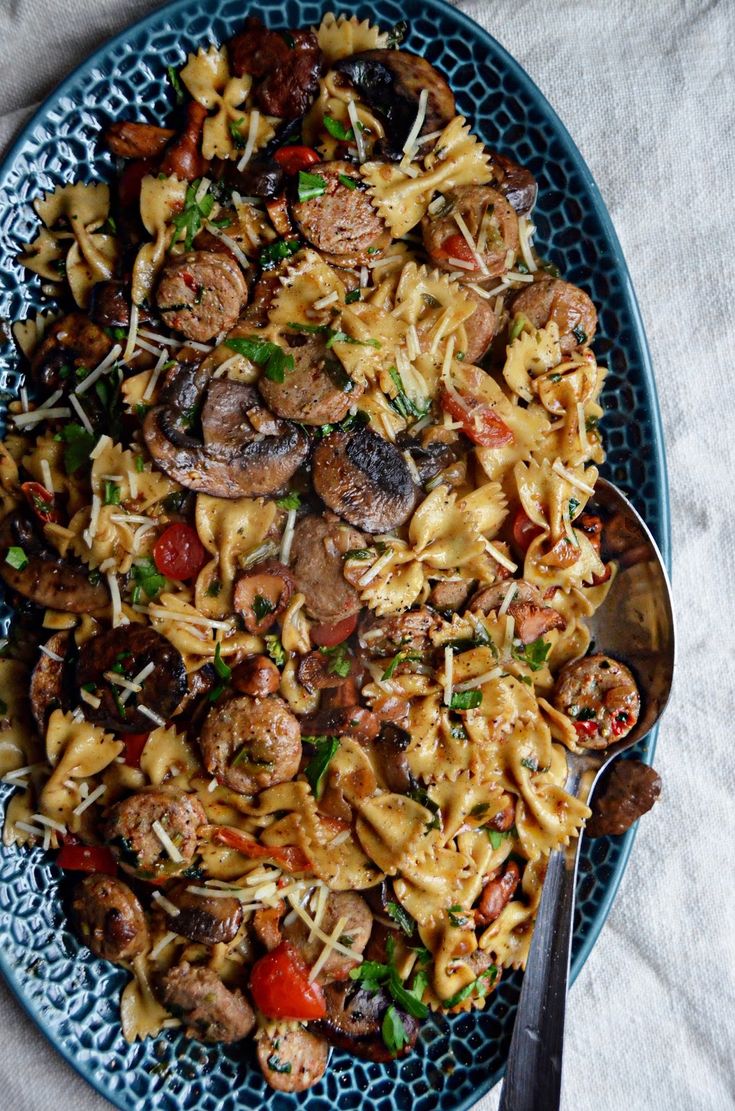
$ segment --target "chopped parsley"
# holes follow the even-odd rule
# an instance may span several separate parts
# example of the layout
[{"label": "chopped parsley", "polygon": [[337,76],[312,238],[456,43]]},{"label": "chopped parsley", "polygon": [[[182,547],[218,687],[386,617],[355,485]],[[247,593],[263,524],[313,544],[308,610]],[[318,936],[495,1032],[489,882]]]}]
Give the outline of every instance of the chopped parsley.
[{"label": "chopped parsley", "polygon": [[427,400],[423,407],[417,405],[406,393],[401,376],[396,367],[389,368],[389,374],[397,390],[396,396],[389,399],[390,404],[398,414],[408,421],[421,419],[427,413],[431,403]]},{"label": "chopped parsley", "polygon": [[183,105],[185,98],[185,92],[179,75],[174,65],[169,65],[166,70],[168,78],[174,93],[177,105]]},{"label": "chopped parsley", "polygon": [[570,518],[573,518],[576,512],[580,505],[580,501],[573,497],[569,499],[568,507],[569,505],[569,512]]},{"label": "chopped parsley", "polygon": [[241,129],[245,122],[244,117],[240,117],[239,119],[230,121],[228,127],[229,133],[235,147],[240,148],[244,147],[246,144],[246,138],[242,133]]},{"label": "chopped parsley", "polygon": [[[354,141],[354,132],[352,128],[347,128],[339,121],[328,115],[323,116],[324,127],[330,135],[340,141],[347,142]],[[340,180],[344,175],[339,174]]]},{"label": "chopped parsley", "polygon": [[288,494],[280,498],[276,499],[276,505],[280,508],[288,510],[293,510],[298,509],[301,503],[301,499],[298,493],[294,492],[289,492]]},{"label": "chopped parsley", "polygon": [[340,644],[333,647],[322,647],[318,650],[328,658],[328,674],[337,676],[341,678],[347,678],[350,674],[352,666],[352,662],[350,654],[344,644]]},{"label": "chopped parsley", "polygon": [[209,693],[208,698],[209,702],[216,702],[220,697],[231,680],[232,672],[232,668],[221,658],[221,648],[220,643],[217,643],[213,660],[213,666],[219,681]]},{"label": "chopped parsley", "polygon": [[502,840],[516,838],[518,835],[515,825],[509,831],[503,831],[487,828],[486,831],[491,845],[494,850],[499,849],[502,844]]},{"label": "chopped parsley", "polygon": [[387,913],[390,917],[408,937],[412,936],[415,926],[414,920],[408,912],[398,903],[393,901],[389,901],[386,906]]},{"label": "chopped parsley", "polygon": [[75,474],[89,459],[96,440],[94,434],[87,432],[81,424],[71,422],[66,424],[54,438],[64,443],[63,460],[65,469],[68,475]]},{"label": "chopped parsley", "polygon": [[290,1074],[292,1070],[292,1066],[291,1062],[282,1062],[275,1052],[267,1058],[267,1067],[271,1069],[274,1072],[280,1074]]},{"label": "chopped parsley", "polygon": [[286,662],[286,653],[278,636],[274,634],[265,635],[265,644],[267,653],[276,666],[280,668],[284,666]]},{"label": "chopped parsley", "polygon": [[207,596],[212,597],[217,597],[220,593],[222,589],[222,585],[221,580],[213,579],[209,585],[206,592]]},{"label": "chopped parsley", "polygon": [[482,692],[477,689],[459,692],[453,692],[450,704],[450,709],[457,710],[467,710],[476,708],[482,703]]},{"label": "chopped parsley", "polygon": [[339,182],[348,189],[353,190],[358,187],[358,183],[356,179],[342,173],[337,175]]},{"label": "chopped parsley", "polygon": [[537,640],[529,644],[518,647],[514,646],[511,651],[513,658],[520,662],[526,664],[534,673],[540,670],[547,664],[547,658],[551,649],[551,644],[543,640],[543,638],[538,638]]},{"label": "chopped parsley", "polygon": [[458,904],[449,908],[447,912],[449,919],[451,925],[456,928],[466,928],[470,923],[470,918],[460,905]]},{"label": "chopped parsley", "polygon": [[313,325],[296,322],[290,322],[286,325],[291,329],[300,333],[311,334],[320,334],[327,337],[326,347],[330,349],[336,342],[378,348],[382,347],[377,339],[360,340],[350,336],[342,331],[334,330],[327,325]]},{"label": "chopped parsley", "polygon": [[104,496],[103,501],[104,505],[120,506],[121,494],[120,488],[115,482],[107,480],[104,485]]},{"label": "chopped parsley", "polygon": [[135,584],[131,593],[132,603],[137,604],[140,600],[142,590],[149,599],[157,597],[160,592],[167,584],[167,578],[157,570],[154,562],[149,556],[136,561],[132,566],[131,571]]},{"label": "chopped parsley", "polygon": [[360,549],[351,549],[346,552],[343,557],[344,561],[365,561],[373,558],[376,549],[366,548]]},{"label": "chopped parsley", "polygon": [[412,987],[408,989],[399,975],[394,963],[395,945],[393,938],[389,937],[386,946],[388,964],[372,961],[365,961],[349,973],[351,979],[359,981],[366,990],[374,993],[384,987],[400,1007],[415,1018],[424,1019],[428,1013],[428,1006],[421,1000],[429,979],[423,971],[417,973]]},{"label": "chopped parsley", "polygon": [[287,354],[278,344],[254,336],[232,338],[225,341],[226,346],[249,359],[256,365],[261,367],[266,378],[277,383],[282,383],[285,379],[285,371],[294,369],[294,361],[293,356]]},{"label": "chopped parsley", "polygon": [[318,174],[313,174],[300,169],[298,176],[297,192],[299,201],[304,202],[322,195],[327,191],[327,182],[325,178]]},{"label": "chopped parsley", "polygon": [[382,1024],[381,1031],[384,1043],[392,1055],[396,1055],[401,1052],[408,1042],[408,1036],[400,1014],[392,1003],[386,1011]]},{"label": "chopped parsley", "polygon": [[382,678],[384,680],[392,678],[397,668],[402,662],[410,660],[420,660],[422,657],[420,653],[407,651],[398,651],[383,673]]},{"label": "chopped parsley", "polygon": [[572,329],[572,332],[578,344],[582,345],[586,343],[588,339],[587,333],[579,326],[577,326]]},{"label": "chopped parsley", "polygon": [[299,250],[300,244],[298,240],[289,240],[279,239],[261,248],[259,255],[259,263],[261,267],[265,269],[272,268],[278,262],[291,256]]},{"label": "chopped parsley", "polygon": [[539,769],[538,761],[534,758],[529,758],[525,757],[520,760],[521,766],[534,773],[538,771]]},{"label": "chopped parsley", "polygon": [[16,546],[10,546],[6,554],[5,562],[10,566],[16,570],[21,570],[27,566],[29,561],[22,547]]},{"label": "chopped parsley", "polygon": [[408,797],[417,802],[425,808],[429,810],[434,816],[431,822],[427,823],[427,829],[442,829],[442,824],[441,809],[438,803],[429,795],[427,790],[424,787],[418,786],[408,793]]},{"label": "chopped parsley", "polygon": [[256,594],[253,601],[253,610],[257,621],[261,622],[270,614],[276,611],[276,604],[266,597],[260,594]]},{"label": "chopped parsley", "polygon": [[143,457],[138,454],[135,458],[135,469],[137,473],[143,473],[145,469],[145,463]]},{"label": "chopped parsley", "polygon": [[330,763],[340,747],[340,737],[328,736],[314,737],[315,754],[304,769],[304,774],[311,787],[315,798],[319,799],[323,791],[326,774]]},{"label": "chopped parsley", "polygon": [[528,321],[524,314],[518,313],[514,318],[509,337],[511,343],[515,341],[520,335]]},{"label": "chopped parsley", "polygon": [[408,30],[408,22],[405,20],[400,20],[392,27],[388,34],[387,43],[388,48],[397,48],[403,42]]},{"label": "chopped parsley", "polygon": [[449,1010],[468,998],[474,993],[481,997],[486,995],[494,983],[498,975],[498,967],[492,964],[489,968],[473,981],[466,985],[453,996],[443,1001],[443,1006]]},{"label": "chopped parsley", "polygon": [[361,292],[359,288],[357,288],[348,292],[345,297],[345,304],[351,304],[360,301],[361,297]]},{"label": "chopped parsley", "polygon": [[201,229],[203,223],[211,214],[215,201],[214,195],[207,191],[201,199],[197,200],[197,193],[202,183],[202,179],[196,179],[187,187],[183,210],[172,218],[172,224],[175,230],[169,247],[170,251],[183,235],[185,251],[192,250],[193,240]]}]

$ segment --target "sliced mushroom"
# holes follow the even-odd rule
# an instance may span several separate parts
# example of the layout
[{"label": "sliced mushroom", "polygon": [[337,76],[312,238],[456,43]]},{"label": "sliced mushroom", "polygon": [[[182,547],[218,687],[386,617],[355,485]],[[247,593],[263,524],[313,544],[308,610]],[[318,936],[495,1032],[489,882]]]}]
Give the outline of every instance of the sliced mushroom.
[{"label": "sliced mushroom", "polygon": [[277,692],[280,684],[280,672],[273,662],[267,657],[262,655],[255,655],[244,660],[232,669],[231,686],[235,691],[255,697],[263,697]]},{"label": "sliced mushroom", "polygon": [[335,669],[335,662],[327,652],[315,651],[309,653],[300,659],[297,672],[298,682],[311,693],[333,689],[340,688],[350,679],[351,673],[357,670],[357,663],[351,658],[345,661],[349,664],[349,673],[339,675]]},{"label": "sliced mushroom", "polygon": [[105,282],[97,283],[92,289],[89,313],[91,320],[101,327],[119,327],[128,328],[130,319],[130,287],[125,282],[113,279]]},{"label": "sliced mushroom", "polygon": [[105,130],[103,138],[107,147],[115,156],[125,159],[134,159],[153,158],[161,154],[175,134],[174,130],[142,122],[126,121],[118,121],[109,125]]},{"label": "sliced mushroom", "polygon": [[[212,370],[202,371],[191,364],[181,363],[162,393],[161,402],[147,414],[143,432],[148,450],[164,472],[189,489],[223,498],[264,496],[279,490],[293,475],[308,454],[307,435],[296,426],[274,418],[265,409],[255,387],[224,379],[210,381]],[[202,400],[201,419],[203,441],[192,435],[189,424]]]},{"label": "sliced mushroom", "polygon": [[275,561],[269,561],[254,566],[240,576],[235,585],[233,600],[234,608],[242,617],[248,632],[257,635],[263,635],[280,616],[288,605],[295,585],[293,576],[286,566]]},{"label": "sliced mushroom", "polygon": [[423,89],[428,91],[426,111],[420,134],[427,134],[441,129],[447,125],[456,114],[454,96],[444,77],[424,58],[407,52],[388,49],[374,49],[351,55],[337,62],[335,67],[357,91],[361,101],[379,114],[385,121],[388,138],[381,144],[380,155],[392,159],[400,159],[403,147],[417,118],[420,94]]},{"label": "sliced mushroom", "polygon": [[[110,603],[107,587],[101,582],[92,583],[87,568],[60,557],[40,540],[30,519],[20,512],[5,519],[0,530],[0,575],[8,586],[40,607],[75,613],[96,613],[107,608]],[[7,561],[8,550],[13,547],[21,548],[27,561],[21,568],[12,567]]]},{"label": "sliced mushroom", "polygon": [[418,472],[420,481],[422,485],[429,481],[457,459],[457,453],[449,444],[438,441],[418,439],[407,432],[401,432],[396,438],[396,445],[404,456],[406,452],[410,455]]},{"label": "sliced mushroom", "polygon": [[371,711],[362,705],[321,709],[301,719],[301,726],[304,736],[316,736],[325,735],[354,737],[358,742],[366,743],[372,740],[378,735],[380,728],[380,719]]},{"label": "sliced mushroom", "polygon": [[315,451],[313,461],[313,481],[315,490],[329,508],[355,526],[369,533],[384,533],[404,523],[411,514],[417,501],[418,491],[405,460],[397,448],[367,427],[349,431],[336,431],[324,439]]},{"label": "sliced mushroom", "polygon": [[72,669],[69,665],[71,654],[75,649],[72,631],[65,630],[56,633],[46,642],[31,675],[29,695],[32,715],[40,734],[44,737],[49,714],[56,708],[68,709],[74,704],[73,700]]},{"label": "sliced mushroom", "polygon": [[500,190],[519,216],[529,213],[533,208],[536,201],[538,190],[536,179],[530,171],[507,156],[493,151],[492,156],[492,166],[495,180]]},{"label": "sliced mushroom", "polygon": [[188,882],[182,881],[167,892],[167,899],[179,912],[175,915],[167,913],[168,924],[176,933],[193,941],[206,945],[213,945],[232,941],[239,929],[243,919],[242,905],[237,898],[209,897],[190,891]]},{"label": "sliced mushroom", "polygon": [[515,620],[515,635],[525,644],[531,643],[551,630],[566,628],[566,620],[557,610],[545,604],[540,590],[532,584],[520,579],[511,583],[506,581],[484,588],[477,592],[471,600],[469,607],[471,611],[487,614],[498,610],[503,604],[510,590],[514,590],[511,600],[506,612]]},{"label": "sliced mushroom", "polygon": [[[165,721],[172,716],[188,692],[187,675],[182,656],[169,640],[150,626],[130,624],[108,630],[87,640],[80,649],[76,672],[78,687],[89,691],[99,702],[99,706],[84,702],[83,707],[87,719],[104,728],[120,733],[147,733],[152,727],[152,719],[138,707],[143,707]],[[136,683],[141,688],[136,692],[127,691],[110,677],[114,675],[132,681],[149,664],[155,665],[144,678]]]},{"label": "sliced mushroom", "polygon": [[258,105],[266,114],[284,119],[297,119],[303,115],[316,94],[322,66],[322,55],[315,32],[307,30],[278,30],[265,28],[258,17],[251,16],[246,20],[244,30],[230,40],[229,47],[233,73],[238,76],[249,73],[255,80],[255,94]]},{"label": "sliced mushroom", "polygon": [[[386,1046],[381,1034],[383,1019],[392,999],[383,989],[373,992],[364,989],[353,983],[341,983],[335,982],[324,987],[327,1017],[312,1024],[330,1043],[356,1056],[383,1063],[390,1061],[394,1056]],[[404,1049],[398,1056],[404,1056],[414,1048],[421,1025],[416,1019],[400,1010],[399,1015],[407,1036],[407,1043]]]},{"label": "sliced mushroom", "polygon": [[[93,369],[104,359],[112,347],[112,341],[100,327],[81,312],[72,312],[52,323],[34,353],[31,362],[31,379],[40,390],[55,390],[67,388],[76,382],[75,371],[81,368]],[[71,369],[62,376],[63,368]]]}]

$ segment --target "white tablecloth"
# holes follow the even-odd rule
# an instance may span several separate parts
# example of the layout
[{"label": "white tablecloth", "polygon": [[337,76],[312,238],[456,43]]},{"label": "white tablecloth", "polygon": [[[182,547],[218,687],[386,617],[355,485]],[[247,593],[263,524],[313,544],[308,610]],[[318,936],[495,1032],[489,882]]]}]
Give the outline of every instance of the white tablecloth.
[{"label": "white tablecloth", "polygon": [[[678,600],[679,664],[674,698],[663,725],[656,763],[665,783],[663,801],[641,824],[633,855],[612,913],[569,999],[563,1106],[571,1111],[721,1111],[735,1107],[735,910],[733,866],[735,774],[733,770],[735,615],[733,588],[735,314],[733,184],[735,180],[735,2],[728,0],[488,0],[460,5],[495,35],[526,68],[564,120],[587,160],[607,202],[629,263],[651,343],[667,440],[674,524],[675,592]],[[68,69],[109,36],[157,6],[154,0],[0,0],[0,147]],[[17,1111],[101,1111],[108,1106],[58,1058],[0,985],[0,1106]],[[478,1105],[485,1111],[497,1107],[497,1090]]]}]

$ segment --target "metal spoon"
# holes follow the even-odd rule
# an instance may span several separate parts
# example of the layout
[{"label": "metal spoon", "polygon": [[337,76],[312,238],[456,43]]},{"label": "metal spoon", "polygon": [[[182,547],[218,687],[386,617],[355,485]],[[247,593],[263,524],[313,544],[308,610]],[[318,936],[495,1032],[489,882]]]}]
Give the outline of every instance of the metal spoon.
[{"label": "metal spoon", "polygon": [[[568,772],[566,790],[587,801],[606,766],[619,754],[636,744],[658,722],[669,698],[675,663],[675,634],[670,583],[658,547],[636,510],[614,485],[599,478],[595,490],[594,506],[608,523],[603,534],[619,569],[604,603],[587,622],[595,649],[627,663],[637,678],[643,707],[635,728],[625,738],[602,751],[567,754]],[[565,850],[557,850],[550,855],[515,1022],[498,1111],[555,1111],[560,1107],[563,1037],[575,899],[575,887],[580,837]]]}]

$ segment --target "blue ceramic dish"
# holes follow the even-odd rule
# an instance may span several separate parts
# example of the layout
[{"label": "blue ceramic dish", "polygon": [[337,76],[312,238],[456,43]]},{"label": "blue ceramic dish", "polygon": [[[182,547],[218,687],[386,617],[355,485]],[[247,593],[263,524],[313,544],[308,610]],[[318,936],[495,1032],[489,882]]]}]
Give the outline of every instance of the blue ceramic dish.
[{"label": "blue ceramic dish", "polygon": [[[71,933],[59,895],[59,870],[38,850],[0,849],[0,966],[13,992],[54,1046],[85,1079],[119,1108],[167,1111],[236,1111],[256,1107],[282,1111],[300,1106],[309,1111],[358,1108],[365,1102],[379,1111],[459,1111],[470,1106],[501,1078],[521,982],[519,974],[506,976],[484,1012],[427,1021],[417,1052],[402,1062],[380,1067],[334,1051],[325,1079],[298,1098],[268,1090],[246,1047],[207,1047],[171,1031],[153,1041],[127,1046],[120,1032],[118,1002],[126,973],[90,956]],[[538,178],[537,245],[568,279],[587,289],[601,312],[596,351],[610,369],[603,398],[607,413],[603,426],[609,458],[604,472],[628,493],[646,519],[668,561],[670,544],[668,498],[661,427],[654,382],[643,327],[619,243],[591,174],[558,117],[525,73],[493,38],[443,0],[373,0],[369,6],[348,0],[339,7],[387,27],[404,18],[411,24],[406,49],[423,54],[447,76],[461,110],[484,141],[528,166]],[[221,42],[239,27],[248,8],[242,0],[180,0],[160,9],[104,46],[61,84],[19,136],[0,170],[0,271],[6,280],[0,295],[0,319],[20,320],[44,305],[38,282],[15,261],[19,243],[30,238],[37,224],[30,201],[59,183],[111,177],[113,165],[98,139],[105,120],[131,117],[159,121],[172,106],[164,67],[182,64],[187,52],[211,41]],[[608,914],[632,846],[634,830],[623,837],[586,842],[582,847],[572,973],[578,974]],[[308,0],[261,0],[256,9],[269,26],[317,25],[325,8]],[[0,387],[15,393],[22,379],[11,343],[0,340]],[[651,734],[635,754],[650,761],[655,741]],[[10,612],[4,603],[0,615],[6,623]]]}]

